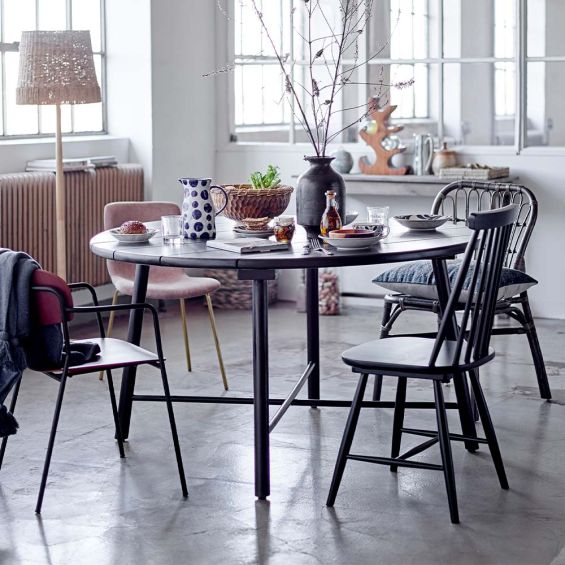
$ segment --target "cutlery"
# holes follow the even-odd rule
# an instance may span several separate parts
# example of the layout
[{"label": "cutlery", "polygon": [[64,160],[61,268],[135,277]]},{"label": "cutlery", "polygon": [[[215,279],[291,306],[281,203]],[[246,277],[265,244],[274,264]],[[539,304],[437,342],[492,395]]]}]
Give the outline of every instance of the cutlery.
[{"label": "cutlery", "polygon": [[333,252],[326,250],[323,246],[322,248],[321,242],[317,239],[311,239],[310,241],[313,251],[321,252],[329,256],[333,256],[334,254]]}]

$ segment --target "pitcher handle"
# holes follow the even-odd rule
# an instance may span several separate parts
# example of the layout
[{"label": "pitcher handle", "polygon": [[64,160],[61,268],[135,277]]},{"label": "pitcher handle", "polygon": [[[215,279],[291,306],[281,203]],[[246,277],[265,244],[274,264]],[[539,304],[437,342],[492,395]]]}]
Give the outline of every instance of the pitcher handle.
[{"label": "pitcher handle", "polygon": [[223,193],[225,200],[225,202],[223,206],[218,210],[216,210],[216,215],[218,215],[222,213],[226,207],[228,203],[228,195],[224,188],[220,186],[216,185],[212,185],[210,188],[210,192],[213,189],[218,189]]}]

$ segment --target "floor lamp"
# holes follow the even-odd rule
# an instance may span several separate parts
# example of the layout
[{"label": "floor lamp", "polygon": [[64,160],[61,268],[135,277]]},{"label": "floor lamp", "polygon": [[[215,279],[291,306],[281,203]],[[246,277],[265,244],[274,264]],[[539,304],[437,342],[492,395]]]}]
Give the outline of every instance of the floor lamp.
[{"label": "floor lamp", "polygon": [[56,228],[55,232],[56,250],[56,273],[66,280],[66,227],[65,195],[61,125],[61,104],[80,104],[101,102],[100,88],[96,76],[89,31],[63,31],[24,31],[21,38],[19,74],[16,95],[16,104],[43,105],[55,105],[56,115],[56,177],[55,208]]}]

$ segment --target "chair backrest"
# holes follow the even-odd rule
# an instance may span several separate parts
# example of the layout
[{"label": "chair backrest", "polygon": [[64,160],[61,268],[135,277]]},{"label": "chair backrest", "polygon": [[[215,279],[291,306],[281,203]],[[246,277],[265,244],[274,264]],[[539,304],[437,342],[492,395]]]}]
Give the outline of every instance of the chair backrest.
[{"label": "chair backrest", "polygon": [[[32,314],[34,322],[43,326],[63,323],[65,318],[65,314],[61,307],[61,300],[64,307],[69,308],[73,308],[73,300],[71,291],[67,284],[62,278],[51,272],[38,269],[32,274]],[[72,311],[66,314],[66,320],[70,320],[73,318]]]},{"label": "chair backrest", "polygon": [[[126,201],[122,202],[116,202],[107,204],[104,209],[104,229],[106,230],[117,227],[130,220],[137,220],[143,222],[147,222],[160,220],[161,216],[168,215],[176,215],[180,214],[180,207],[175,203],[170,202],[154,201],[143,202],[135,201]],[[119,276],[132,280],[134,278],[135,270],[135,265],[130,263],[107,260],[107,266],[110,277]]]},{"label": "chair backrest", "polygon": [[497,209],[469,214],[467,225],[472,231],[472,235],[464,255],[443,316],[430,360],[430,365],[434,365],[445,342],[450,337],[450,331],[455,330],[453,322],[456,310],[460,309],[462,290],[468,291],[456,339],[456,343],[452,353],[452,364],[459,365],[462,355],[465,362],[481,359],[487,355],[491,336],[498,290],[505,255],[513,228],[520,211],[519,204],[511,204]]},{"label": "chair backrest", "polygon": [[507,252],[503,266],[525,271],[525,252],[531,236],[537,218],[538,204],[534,194],[526,187],[514,184],[465,180],[449,183],[437,195],[432,205],[432,214],[443,214],[450,217],[454,223],[467,222],[471,213],[495,209],[510,204],[518,204],[519,212],[510,236]]}]

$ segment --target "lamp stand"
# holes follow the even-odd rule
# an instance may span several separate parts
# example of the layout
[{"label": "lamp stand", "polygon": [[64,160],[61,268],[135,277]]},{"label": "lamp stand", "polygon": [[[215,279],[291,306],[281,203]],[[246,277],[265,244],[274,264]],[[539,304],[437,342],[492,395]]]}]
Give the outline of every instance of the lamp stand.
[{"label": "lamp stand", "polygon": [[56,266],[57,274],[66,281],[67,280],[66,265],[66,250],[65,201],[65,181],[63,169],[63,155],[61,125],[61,108],[59,104],[56,104],[56,181],[55,200],[56,222]]}]

